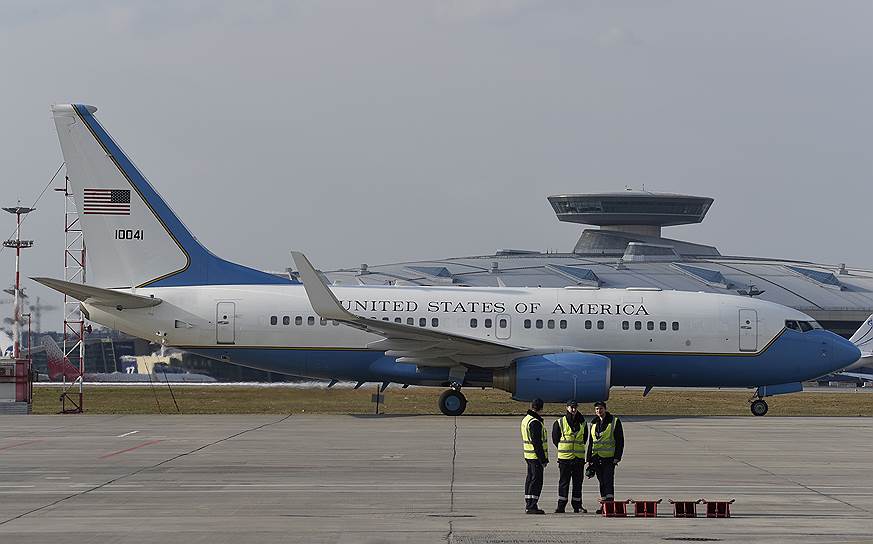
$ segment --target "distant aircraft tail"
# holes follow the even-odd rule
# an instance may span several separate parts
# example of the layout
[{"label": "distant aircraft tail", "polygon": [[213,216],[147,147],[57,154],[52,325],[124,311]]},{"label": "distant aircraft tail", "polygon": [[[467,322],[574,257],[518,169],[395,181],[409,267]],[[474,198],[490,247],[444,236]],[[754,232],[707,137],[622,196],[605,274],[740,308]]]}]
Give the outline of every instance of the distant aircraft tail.
[{"label": "distant aircraft tail", "polygon": [[861,326],[853,335],[850,340],[861,352],[861,358],[856,362],[845,369],[849,370],[873,365],[873,314],[865,320]]},{"label": "distant aircraft tail", "polygon": [[47,360],[48,373],[50,380],[56,380],[62,377],[70,381],[77,379],[80,376],[79,369],[73,365],[65,358],[62,350],[52,338],[46,335],[41,337],[41,342],[45,349]]},{"label": "distant aircraft tail", "polygon": [[[67,170],[67,174],[87,246],[89,284],[110,288],[220,284],[268,284],[287,283],[291,280],[223,260],[208,251],[190,232],[93,115],[96,107],[78,104],[62,104],[51,107]],[[213,194],[204,194],[204,200],[208,200]]]}]

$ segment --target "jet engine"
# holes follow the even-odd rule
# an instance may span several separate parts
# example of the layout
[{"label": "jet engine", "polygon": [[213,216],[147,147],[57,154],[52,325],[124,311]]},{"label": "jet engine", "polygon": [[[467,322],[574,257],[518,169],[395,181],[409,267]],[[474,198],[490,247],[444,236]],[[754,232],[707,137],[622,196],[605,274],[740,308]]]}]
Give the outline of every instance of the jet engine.
[{"label": "jet engine", "polygon": [[507,368],[495,371],[493,379],[493,386],[511,393],[514,400],[529,401],[540,397],[545,402],[564,402],[572,399],[581,402],[593,402],[607,399],[609,394],[611,366],[610,359],[601,355],[578,352],[569,352],[530,356],[516,360]]}]

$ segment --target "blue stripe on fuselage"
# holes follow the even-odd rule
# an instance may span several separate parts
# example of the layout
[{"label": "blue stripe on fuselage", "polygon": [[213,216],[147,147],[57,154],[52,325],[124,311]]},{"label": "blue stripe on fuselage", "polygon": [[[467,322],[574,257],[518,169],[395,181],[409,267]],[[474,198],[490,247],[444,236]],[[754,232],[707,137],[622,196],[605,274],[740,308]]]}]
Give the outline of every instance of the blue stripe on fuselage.
[{"label": "blue stripe on fuselage", "polygon": [[[729,355],[617,353],[605,353],[612,361],[612,385],[628,386],[748,387],[801,381],[832,372],[835,364],[829,352],[830,333],[826,331],[799,332],[787,330],[765,350],[758,354],[745,356]],[[402,383],[434,385],[447,381],[447,368],[423,368],[418,372],[415,365],[400,363],[378,351],[318,349],[273,349],[229,346],[225,348],[182,348],[211,358],[228,360],[233,363],[273,372],[313,378],[359,381],[392,381]],[[474,375],[490,384],[490,371],[476,369]]]}]

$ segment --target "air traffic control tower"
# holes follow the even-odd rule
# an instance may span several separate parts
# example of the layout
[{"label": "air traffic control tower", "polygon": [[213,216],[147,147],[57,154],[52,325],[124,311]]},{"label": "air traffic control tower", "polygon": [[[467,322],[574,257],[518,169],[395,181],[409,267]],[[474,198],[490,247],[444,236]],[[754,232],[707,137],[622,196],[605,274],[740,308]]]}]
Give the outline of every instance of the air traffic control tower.
[{"label": "air traffic control tower", "polygon": [[[574,249],[573,253],[600,255],[625,253],[630,243],[672,247],[676,254],[691,255],[719,255],[718,250],[713,247],[663,238],[661,232],[663,227],[680,225],[695,224],[702,222],[714,201],[712,198],[674,194],[663,194],[640,191],[628,191],[617,193],[556,195],[547,197],[559,220],[565,222],[599,226],[600,230],[584,230]],[[653,247],[635,247],[633,253],[639,253],[672,255],[674,251],[659,251]]]}]

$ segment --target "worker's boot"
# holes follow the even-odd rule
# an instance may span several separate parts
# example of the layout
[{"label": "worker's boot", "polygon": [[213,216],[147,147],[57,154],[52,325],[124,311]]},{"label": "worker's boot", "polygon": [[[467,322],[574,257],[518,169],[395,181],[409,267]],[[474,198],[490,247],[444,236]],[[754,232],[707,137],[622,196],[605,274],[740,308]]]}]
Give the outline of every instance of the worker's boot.
[{"label": "worker's boot", "polygon": [[582,505],[581,501],[572,501],[572,505],[574,513],[587,513],[587,511]]},{"label": "worker's boot", "polygon": [[565,513],[565,510],[567,502],[566,501],[562,501],[558,500],[557,506],[554,512],[557,513]]}]

